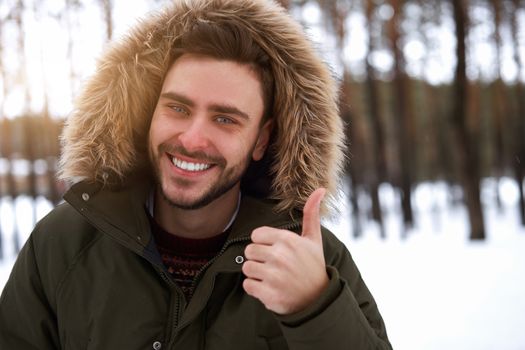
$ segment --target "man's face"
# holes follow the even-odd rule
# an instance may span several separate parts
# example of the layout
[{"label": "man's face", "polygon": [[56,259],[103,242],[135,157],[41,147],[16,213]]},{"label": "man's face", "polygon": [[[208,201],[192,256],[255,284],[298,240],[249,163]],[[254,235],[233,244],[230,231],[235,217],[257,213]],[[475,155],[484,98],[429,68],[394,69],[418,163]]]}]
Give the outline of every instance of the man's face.
[{"label": "man's face", "polygon": [[150,161],[154,169],[162,196],[172,206],[187,209],[196,209],[204,206],[225,194],[237,193],[241,179],[251,159],[258,160],[262,158],[268,142],[271,127],[269,121],[261,127],[261,120],[263,113],[263,102],[261,84],[255,72],[247,65],[197,55],[185,54],[176,60],[167,73],[163,84],[161,93],[152,120],[149,133],[149,153]]}]

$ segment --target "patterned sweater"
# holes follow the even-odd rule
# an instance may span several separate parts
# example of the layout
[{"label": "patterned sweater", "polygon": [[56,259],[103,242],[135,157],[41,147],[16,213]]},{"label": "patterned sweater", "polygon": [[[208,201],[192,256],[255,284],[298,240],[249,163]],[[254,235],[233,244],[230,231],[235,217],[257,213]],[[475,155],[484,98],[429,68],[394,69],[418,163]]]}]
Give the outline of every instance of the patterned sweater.
[{"label": "patterned sweater", "polygon": [[188,303],[193,294],[193,281],[199,272],[220,250],[225,242],[229,232],[228,230],[214,237],[203,239],[194,239],[177,236],[168,232],[161,228],[155,220],[150,217],[151,227],[159,253],[165,266],[177,285],[182,290]]}]

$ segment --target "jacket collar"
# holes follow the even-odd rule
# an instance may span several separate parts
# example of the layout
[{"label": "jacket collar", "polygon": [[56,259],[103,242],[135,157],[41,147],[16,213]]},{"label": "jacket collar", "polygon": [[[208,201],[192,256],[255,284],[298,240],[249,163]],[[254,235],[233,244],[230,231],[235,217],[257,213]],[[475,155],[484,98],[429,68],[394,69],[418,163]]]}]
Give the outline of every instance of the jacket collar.
[{"label": "jacket collar", "polygon": [[137,252],[144,251],[151,239],[151,232],[145,211],[144,206],[151,184],[147,181],[134,181],[118,189],[109,189],[98,183],[79,182],[71,187],[64,196],[64,200],[71,205],[95,227],[127,247]]},{"label": "jacket collar", "polygon": [[[133,250],[142,252],[147,249],[153,239],[146,213],[145,204],[152,187],[152,182],[142,179],[129,180],[126,185],[118,189],[112,189],[104,188],[101,184],[81,182],[72,186],[68,192],[64,195],[64,199],[80,212],[91,224],[129,248]],[[289,228],[298,227],[300,223],[286,213],[276,213],[274,209],[275,201],[255,198],[247,195],[242,195],[238,216],[231,226],[231,233],[226,242],[248,240],[253,230],[262,226],[269,226],[279,228]],[[300,217],[298,212],[296,218]]]}]

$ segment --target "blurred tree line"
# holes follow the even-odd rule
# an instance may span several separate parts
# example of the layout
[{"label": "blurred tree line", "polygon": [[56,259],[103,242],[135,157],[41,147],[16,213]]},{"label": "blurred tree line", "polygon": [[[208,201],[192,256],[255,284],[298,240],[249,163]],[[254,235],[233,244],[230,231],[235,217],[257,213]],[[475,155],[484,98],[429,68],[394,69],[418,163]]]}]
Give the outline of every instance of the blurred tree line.
[{"label": "blurred tree line", "polygon": [[[306,8],[315,9],[320,13],[318,26],[329,42],[335,42],[330,52],[341,87],[340,106],[341,117],[345,120],[350,149],[347,171],[350,187],[349,195],[353,216],[353,232],[357,237],[361,232],[360,214],[364,211],[381,226],[381,234],[385,235],[382,204],[379,189],[381,184],[388,183],[397,188],[406,231],[414,225],[414,206],[410,195],[417,184],[426,181],[446,181],[452,189],[461,188],[459,199],[465,203],[471,227],[470,239],[485,239],[485,229],[480,193],[481,179],[489,177],[513,176],[519,188],[519,209],[523,226],[525,223],[525,205],[523,183],[525,175],[525,115],[524,68],[525,0],[280,0],[279,2],[306,26],[311,26]],[[72,56],[76,46],[74,30],[79,26],[78,20],[87,7],[97,7],[101,26],[105,29],[105,41],[111,40],[114,34],[114,0],[63,0],[60,9],[50,13],[44,5],[51,0],[6,0],[0,8],[0,157],[0,196],[44,195],[57,204],[65,186],[54,181],[60,144],[57,140],[64,120],[51,111],[45,79],[43,85],[43,107],[37,111],[31,109],[32,92],[27,77],[24,14],[31,11],[38,18],[49,17],[61,25],[68,34],[66,59],[72,95],[80,84],[80,78]],[[446,23],[452,28],[455,43],[451,80],[438,83],[430,81],[424,73],[414,74],[406,48],[409,38],[416,36],[424,49],[419,61],[423,72],[436,52],[435,32]],[[480,26],[491,30],[487,43],[495,53],[494,74],[488,78],[477,72],[470,58],[471,32]],[[366,42],[366,53],[359,73],[347,62],[354,49],[347,44],[354,34],[348,19],[357,12],[362,16]],[[24,109],[19,115],[6,117],[5,102],[13,87],[22,88]],[[504,52],[510,47],[516,78],[504,79]],[[15,69],[7,67],[4,59],[6,50],[17,50],[18,63]],[[358,193],[366,193],[372,204],[364,208],[358,198]],[[387,57],[389,64],[383,65],[377,63],[378,52]],[[16,34],[16,40],[3,33],[7,27]],[[149,0],[150,7],[155,8],[166,2]],[[480,11],[490,16],[479,16]]]}]

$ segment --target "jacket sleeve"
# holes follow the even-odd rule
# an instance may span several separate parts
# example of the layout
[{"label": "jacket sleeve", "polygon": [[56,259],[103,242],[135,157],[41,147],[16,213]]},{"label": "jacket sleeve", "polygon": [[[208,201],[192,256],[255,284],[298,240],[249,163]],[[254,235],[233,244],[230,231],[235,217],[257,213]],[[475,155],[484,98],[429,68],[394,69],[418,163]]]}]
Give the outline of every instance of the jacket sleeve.
[{"label": "jacket sleeve", "polygon": [[331,349],[336,350],[341,349],[393,349],[388,339],[385,326],[373,297],[366,286],[348,250],[329,232],[326,236],[331,236],[329,240],[324,239],[325,249],[325,257],[327,261],[327,270],[330,280],[329,285],[318,300],[303,311],[291,315],[277,316],[281,323],[281,328],[290,349],[296,350]]},{"label": "jacket sleeve", "polygon": [[37,350],[59,349],[60,347],[55,314],[49,302],[43,287],[35,256],[33,237],[31,236],[28,240],[19,254],[8,281],[0,298],[0,349]]}]

